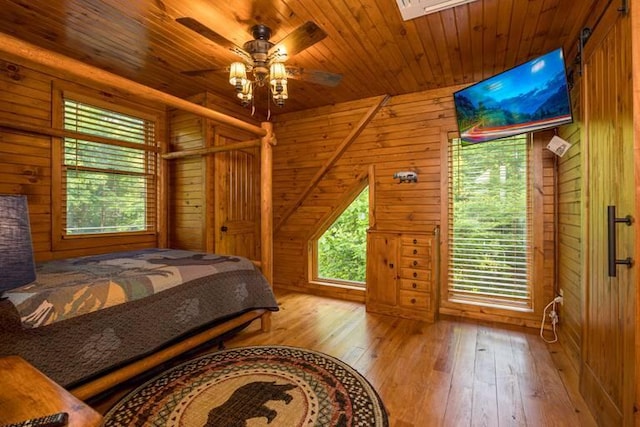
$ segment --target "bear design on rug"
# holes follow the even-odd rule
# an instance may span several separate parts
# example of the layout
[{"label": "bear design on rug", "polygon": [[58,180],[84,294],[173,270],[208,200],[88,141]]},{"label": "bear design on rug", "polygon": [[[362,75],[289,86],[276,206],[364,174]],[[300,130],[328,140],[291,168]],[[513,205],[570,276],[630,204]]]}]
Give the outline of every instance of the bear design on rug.
[{"label": "bear design on rug", "polygon": [[297,387],[291,384],[278,385],[274,382],[253,382],[244,385],[235,390],[226,402],[219,406],[210,410],[208,416],[207,423],[202,427],[214,427],[218,426],[239,427],[247,427],[247,419],[262,417],[266,417],[269,425],[277,415],[277,411],[268,408],[265,404],[270,401],[283,401],[288,405],[294,397],[285,392]]}]

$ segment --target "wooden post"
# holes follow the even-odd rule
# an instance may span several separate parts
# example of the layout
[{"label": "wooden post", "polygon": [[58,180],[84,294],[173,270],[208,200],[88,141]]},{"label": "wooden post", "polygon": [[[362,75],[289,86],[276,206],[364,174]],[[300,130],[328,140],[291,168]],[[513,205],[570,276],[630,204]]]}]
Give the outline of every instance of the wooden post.
[{"label": "wooden post", "polygon": [[262,122],[261,127],[266,131],[266,135],[261,138],[261,187],[260,191],[261,199],[261,255],[262,271],[268,282],[273,286],[273,218],[272,195],[272,162],[273,126],[271,122]]},{"label": "wooden post", "polygon": [[82,62],[42,48],[6,34],[0,32],[0,53],[5,53],[22,60],[26,60],[36,64],[42,65],[58,72],[63,77],[72,81],[77,80],[88,82],[107,89],[115,94],[124,93],[146,100],[157,102],[229,125],[249,132],[258,136],[265,136],[265,129],[248,123],[236,118],[151,88]]}]

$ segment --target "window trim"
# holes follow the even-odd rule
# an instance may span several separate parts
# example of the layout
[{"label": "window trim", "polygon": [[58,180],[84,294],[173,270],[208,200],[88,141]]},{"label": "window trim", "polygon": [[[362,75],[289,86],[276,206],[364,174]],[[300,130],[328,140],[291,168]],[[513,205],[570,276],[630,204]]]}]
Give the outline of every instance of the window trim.
[{"label": "window trim", "polygon": [[[443,292],[447,292],[451,301],[458,301],[464,304],[475,304],[483,306],[499,306],[509,310],[531,311],[533,305],[531,276],[532,266],[531,248],[532,208],[531,204],[533,191],[531,184],[531,163],[532,145],[531,140],[526,134],[524,138],[517,136],[506,137],[504,142],[495,142],[494,149],[499,148],[500,144],[511,144],[517,137],[519,146],[524,148],[525,152],[524,163],[526,167],[524,176],[520,177],[524,182],[524,187],[526,192],[525,203],[526,207],[525,216],[526,226],[525,230],[527,243],[525,256],[526,274],[523,282],[515,282],[510,285],[515,286],[526,284],[526,293],[522,295],[502,296],[498,295],[501,290],[500,285],[509,285],[504,282],[505,278],[500,275],[507,272],[501,269],[497,273],[500,278],[495,281],[482,281],[478,275],[473,273],[473,260],[470,265],[461,260],[471,274],[470,283],[486,289],[484,292],[474,293],[467,290],[457,290],[453,287],[443,288]],[[471,146],[465,149],[462,145],[459,138],[451,139],[448,147],[449,155],[449,161],[447,165],[447,172],[449,176],[453,175],[453,169],[457,159],[451,156],[461,155],[461,150],[478,150],[488,146],[481,144]],[[449,239],[451,237],[452,225],[449,221],[446,225]],[[452,270],[452,266],[448,263],[449,277],[457,270]],[[463,288],[469,284],[465,285],[464,280],[457,284]],[[450,198],[448,204],[450,209],[454,207]],[[447,257],[451,261],[453,253],[448,253]],[[475,168],[472,163],[469,168]],[[461,238],[465,240],[464,234]],[[458,258],[460,253],[456,252]]]},{"label": "window trim", "polygon": [[[148,245],[153,242],[152,246],[161,246],[165,238],[161,231],[164,223],[162,212],[164,208],[162,195],[162,190],[166,184],[162,176],[162,162],[158,155],[155,174],[156,184],[155,203],[156,207],[155,218],[155,226],[154,230],[119,233],[111,233],[66,235],[64,230],[63,185],[64,138],[54,137],[52,141],[51,151],[52,171],[52,208],[51,231],[52,250],[57,251],[80,250],[89,248],[127,245]],[[78,137],[91,142],[106,143],[118,145],[129,145],[125,142],[120,142],[107,138],[64,130],[64,97],[86,104],[138,117],[145,120],[154,121],[156,128],[156,143],[154,148],[147,152],[159,154],[162,150],[165,114],[163,111],[140,105],[110,95],[103,92],[78,88],[74,86],[59,83],[54,85],[52,93],[52,122],[53,128],[68,133],[70,137]]]},{"label": "window trim", "polygon": [[[531,308],[519,309],[503,308],[498,305],[493,306],[448,301],[448,256],[449,250],[448,233],[441,233],[441,251],[443,255],[440,260],[440,304],[439,313],[447,315],[460,315],[466,317],[485,320],[497,320],[509,323],[533,326],[539,326],[539,319],[544,303],[544,192],[540,189],[544,188],[543,151],[543,146],[534,135],[529,134],[528,138],[531,145],[529,156],[531,199],[531,239],[530,243],[531,259]],[[449,219],[449,178],[448,167],[449,145],[450,139],[459,138],[458,131],[442,131],[441,136],[441,164],[445,165],[441,175],[441,224],[444,229],[448,229]]]},{"label": "window trim", "polygon": [[366,282],[358,282],[329,278],[322,278],[318,276],[318,241],[320,238],[353,202],[362,192],[369,185],[369,227],[371,227],[371,188],[368,175],[364,175],[351,189],[345,198],[328,217],[324,218],[322,223],[314,232],[308,241],[308,282],[315,285],[339,287],[350,289],[366,290]]}]

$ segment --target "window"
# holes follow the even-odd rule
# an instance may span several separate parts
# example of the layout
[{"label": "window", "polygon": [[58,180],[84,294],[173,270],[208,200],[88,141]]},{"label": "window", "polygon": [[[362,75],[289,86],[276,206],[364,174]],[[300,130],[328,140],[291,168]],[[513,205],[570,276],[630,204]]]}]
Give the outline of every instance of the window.
[{"label": "window", "polygon": [[450,145],[449,158],[448,300],[517,309],[532,309],[531,272],[531,201],[528,142],[525,135],[511,138],[473,145],[462,146],[459,139],[454,139]]},{"label": "window", "polygon": [[60,195],[59,220],[53,227],[60,230],[59,240],[67,238],[148,233],[156,233],[157,203],[157,168],[156,123],[153,115],[72,93],[60,92],[60,118],[64,137],[54,156],[59,163],[60,184],[55,191]]},{"label": "window", "polygon": [[369,196],[368,187],[365,187],[332,224],[316,241],[316,247],[315,254],[317,269],[314,280],[322,282],[345,284],[364,287],[366,278],[366,252],[367,230],[369,223]]}]

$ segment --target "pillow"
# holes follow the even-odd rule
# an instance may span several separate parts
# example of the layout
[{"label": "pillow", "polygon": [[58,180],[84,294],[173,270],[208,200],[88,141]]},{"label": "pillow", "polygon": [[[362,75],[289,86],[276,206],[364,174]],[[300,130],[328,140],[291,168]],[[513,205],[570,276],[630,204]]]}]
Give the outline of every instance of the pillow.
[{"label": "pillow", "polygon": [[26,196],[16,195],[0,195],[0,295],[5,291],[27,284],[35,280],[35,270],[29,220],[27,200]]}]

